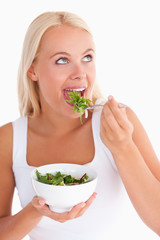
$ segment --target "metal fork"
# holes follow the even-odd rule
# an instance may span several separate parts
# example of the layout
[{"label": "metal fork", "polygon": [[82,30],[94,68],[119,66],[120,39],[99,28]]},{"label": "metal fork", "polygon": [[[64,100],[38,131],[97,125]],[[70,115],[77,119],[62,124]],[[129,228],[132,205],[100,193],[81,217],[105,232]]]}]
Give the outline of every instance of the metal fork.
[{"label": "metal fork", "polygon": [[[89,107],[83,109],[85,110],[94,109],[96,107],[103,107],[105,105],[103,104],[96,104]],[[121,105],[123,106],[119,106],[119,108],[127,108],[129,106],[125,105]]]}]

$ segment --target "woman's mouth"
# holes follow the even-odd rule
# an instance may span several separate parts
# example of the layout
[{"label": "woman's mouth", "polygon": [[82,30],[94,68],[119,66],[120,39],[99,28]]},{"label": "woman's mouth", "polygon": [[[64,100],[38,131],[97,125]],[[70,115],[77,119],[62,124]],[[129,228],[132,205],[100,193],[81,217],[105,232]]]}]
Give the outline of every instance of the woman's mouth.
[{"label": "woman's mouth", "polygon": [[[63,91],[64,99],[66,100],[70,100],[70,95],[68,93],[72,92],[76,92],[82,97],[86,96],[85,95],[85,90],[87,89],[83,88],[71,88],[73,89],[69,88],[68,89],[64,89]],[[68,104],[72,106],[75,104],[71,103],[73,104],[67,102],[68,101],[66,101]]]}]

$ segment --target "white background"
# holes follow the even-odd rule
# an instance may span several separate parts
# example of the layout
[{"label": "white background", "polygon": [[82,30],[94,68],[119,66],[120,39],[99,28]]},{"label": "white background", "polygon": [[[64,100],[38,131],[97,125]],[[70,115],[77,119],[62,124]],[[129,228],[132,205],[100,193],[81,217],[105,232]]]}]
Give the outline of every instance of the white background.
[{"label": "white background", "polygon": [[[160,160],[159,138],[160,136],[160,109],[159,105],[160,101],[159,87],[160,73],[160,0],[136,0],[132,1],[128,0],[103,0],[88,1],[84,0],[79,1],[73,0],[50,0],[41,1],[39,0],[29,0],[25,1],[21,0],[6,0],[0,2],[0,86],[0,107],[1,111],[0,118],[0,126],[19,117],[17,97],[17,73],[24,36],[28,26],[35,17],[45,11],[56,11],[67,10],[78,14],[86,21],[92,30],[97,48],[97,75],[101,89],[105,97],[111,94],[119,101],[129,105],[136,113],[143,124],[149,136],[157,154]],[[120,239],[129,240],[136,239],[159,240],[158,236],[145,226],[139,218],[129,203],[128,209],[126,214],[128,218],[127,226],[121,224],[115,228],[115,236],[110,236],[110,240]],[[17,194],[15,194],[14,200],[13,213],[17,212],[20,208]]]}]

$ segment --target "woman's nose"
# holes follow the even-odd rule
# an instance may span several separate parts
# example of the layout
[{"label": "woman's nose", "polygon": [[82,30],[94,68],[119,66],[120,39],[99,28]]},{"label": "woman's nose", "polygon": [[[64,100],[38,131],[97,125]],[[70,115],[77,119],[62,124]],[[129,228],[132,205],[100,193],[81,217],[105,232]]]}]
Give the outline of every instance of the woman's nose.
[{"label": "woman's nose", "polygon": [[83,68],[84,67],[78,66],[74,66],[72,70],[71,77],[72,80],[81,80],[86,78],[86,73]]}]

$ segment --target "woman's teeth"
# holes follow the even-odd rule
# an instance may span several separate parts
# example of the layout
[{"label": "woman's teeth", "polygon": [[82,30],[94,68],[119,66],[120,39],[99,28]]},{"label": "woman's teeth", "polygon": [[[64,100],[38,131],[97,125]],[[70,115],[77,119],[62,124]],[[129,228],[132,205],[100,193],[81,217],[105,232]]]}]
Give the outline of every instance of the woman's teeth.
[{"label": "woman's teeth", "polygon": [[69,92],[77,91],[75,92],[83,91],[86,89],[84,88],[80,88],[76,89],[65,89],[65,91],[71,91]]},{"label": "woman's teeth", "polygon": [[85,88],[78,88],[76,89],[64,89],[64,95],[65,99],[70,100],[70,95],[67,93],[72,92],[78,92],[82,98],[83,97],[84,97]]}]

